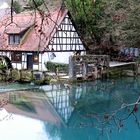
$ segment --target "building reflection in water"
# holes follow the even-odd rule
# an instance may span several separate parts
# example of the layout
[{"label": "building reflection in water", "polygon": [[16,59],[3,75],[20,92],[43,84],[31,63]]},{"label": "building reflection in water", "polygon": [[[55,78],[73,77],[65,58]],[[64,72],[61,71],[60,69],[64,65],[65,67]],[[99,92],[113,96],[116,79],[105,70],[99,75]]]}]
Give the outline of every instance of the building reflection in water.
[{"label": "building reflection in water", "polygon": [[51,104],[52,104],[59,116],[61,117],[65,124],[67,124],[74,110],[75,106],[80,98],[82,93],[82,87],[80,86],[76,87],[78,86],[62,85],[52,85],[52,89],[50,91],[47,86],[42,87],[42,88],[44,91]]},{"label": "building reflection in water", "polygon": [[[111,111],[121,106],[123,102],[129,102],[129,100],[136,100],[138,96],[132,96],[138,92],[138,88],[140,88],[139,81],[138,82],[134,81],[136,79],[130,78],[128,79],[130,80],[108,80],[102,81],[98,80],[94,82],[80,83],[73,85],[62,84],[60,85],[48,85],[42,86],[38,89],[22,91],[3,93],[0,94],[1,100],[5,99],[9,99],[9,104],[6,105],[5,108],[7,111],[12,113],[17,114],[23,115],[39,119],[40,120],[47,121],[58,125],[62,124],[66,126],[69,124],[70,119],[75,118],[70,116],[76,116],[76,113],[73,112],[78,112],[78,110],[84,110],[86,114],[88,114],[92,112],[96,112],[99,113],[104,112]],[[129,88],[130,93],[126,95],[127,89]]]}]

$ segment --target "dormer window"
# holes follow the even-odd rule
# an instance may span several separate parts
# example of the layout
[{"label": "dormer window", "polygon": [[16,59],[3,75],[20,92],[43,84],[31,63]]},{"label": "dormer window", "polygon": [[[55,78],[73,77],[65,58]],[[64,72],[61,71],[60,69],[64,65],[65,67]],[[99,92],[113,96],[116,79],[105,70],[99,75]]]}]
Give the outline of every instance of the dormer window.
[{"label": "dormer window", "polygon": [[9,45],[16,45],[20,44],[20,35],[18,34],[9,34]]}]

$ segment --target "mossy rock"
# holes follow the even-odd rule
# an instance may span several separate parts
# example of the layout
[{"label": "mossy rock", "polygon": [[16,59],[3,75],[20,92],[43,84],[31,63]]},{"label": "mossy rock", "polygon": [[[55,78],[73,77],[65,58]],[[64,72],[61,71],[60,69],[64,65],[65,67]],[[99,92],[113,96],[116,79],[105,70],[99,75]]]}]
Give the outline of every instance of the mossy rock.
[{"label": "mossy rock", "polygon": [[56,79],[51,79],[50,82],[50,84],[54,84],[58,83],[58,80]]},{"label": "mossy rock", "polygon": [[12,70],[8,69],[4,72],[6,72],[6,75],[5,80],[7,81],[11,81],[12,80],[11,71]]},{"label": "mossy rock", "polygon": [[33,79],[33,75],[31,70],[21,70],[20,73],[21,78],[20,81],[27,82],[31,82]]},{"label": "mossy rock", "polygon": [[14,81],[19,81],[20,79],[20,71],[16,69],[12,69],[14,70],[11,70],[11,79]]},{"label": "mossy rock", "polygon": [[50,84],[51,79],[53,79],[52,76],[48,75],[49,74],[44,73],[44,83],[46,84]]},{"label": "mossy rock", "polygon": [[109,77],[121,77],[122,75],[122,71],[112,70],[114,71],[110,71],[109,73]]}]

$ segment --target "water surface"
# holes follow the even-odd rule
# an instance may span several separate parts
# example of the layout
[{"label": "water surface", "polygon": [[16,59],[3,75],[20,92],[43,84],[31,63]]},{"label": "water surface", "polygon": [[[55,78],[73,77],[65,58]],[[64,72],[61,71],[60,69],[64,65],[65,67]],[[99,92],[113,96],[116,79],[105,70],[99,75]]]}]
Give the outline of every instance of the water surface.
[{"label": "water surface", "polygon": [[[22,89],[17,91],[11,90],[5,92],[1,92],[0,97],[2,103],[8,98],[8,103],[0,112],[0,135],[2,140],[20,140],[24,139],[37,140],[133,140],[131,139],[140,140],[140,135],[139,122],[140,118],[139,105],[133,105],[138,99],[140,95],[140,78],[135,79],[131,77],[126,78],[105,80],[102,81],[98,80],[96,81],[73,85],[66,85],[66,84],[37,87],[34,86],[30,87],[31,85],[26,87],[26,91]],[[126,105],[130,105],[129,107],[125,107]],[[20,86],[16,85],[18,88]]]}]

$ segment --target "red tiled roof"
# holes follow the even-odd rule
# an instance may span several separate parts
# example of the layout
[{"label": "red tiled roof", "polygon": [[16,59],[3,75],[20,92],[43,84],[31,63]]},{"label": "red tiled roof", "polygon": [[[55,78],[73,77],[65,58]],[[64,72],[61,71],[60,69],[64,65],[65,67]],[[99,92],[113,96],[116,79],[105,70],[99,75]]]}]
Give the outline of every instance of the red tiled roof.
[{"label": "red tiled roof", "polygon": [[[51,14],[40,13],[44,15],[42,17],[39,13],[31,12],[26,12],[14,15],[13,19],[13,23],[11,25],[11,19],[9,18],[4,19],[0,24],[0,50],[11,51],[44,51],[47,46],[48,46],[49,42],[52,38],[58,27],[66,15],[68,11],[66,10],[61,10],[60,8],[52,12],[49,13]],[[18,45],[8,45],[8,34],[16,34],[24,31],[27,29],[29,30],[23,35],[21,43]]]}]

